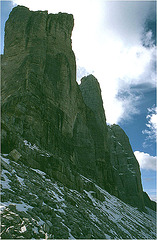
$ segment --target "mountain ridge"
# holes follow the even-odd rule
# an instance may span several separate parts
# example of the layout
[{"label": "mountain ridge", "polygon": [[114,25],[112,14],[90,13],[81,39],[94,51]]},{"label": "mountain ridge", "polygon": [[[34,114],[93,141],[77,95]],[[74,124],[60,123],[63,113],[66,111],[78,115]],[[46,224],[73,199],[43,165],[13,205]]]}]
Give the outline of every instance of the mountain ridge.
[{"label": "mountain ridge", "polygon": [[[65,13],[54,14],[50,14],[46,11],[40,11],[34,12],[25,7],[17,6],[12,11],[6,24],[5,31],[5,43],[4,54],[2,58],[2,153],[9,157],[10,161],[14,160],[15,164],[23,164],[29,168],[38,169],[68,188],[81,193],[84,192],[85,180],[81,176],[88,179],[89,191],[94,191],[102,201],[101,196],[96,190],[94,183],[108,193],[137,208],[141,211],[148,211],[145,206],[155,209],[150,200],[143,192],[139,165],[130,146],[129,139],[121,128],[116,125],[107,127],[100,86],[96,78],[92,75],[83,78],[79,86],[76,81],[76,67],[75,56],[71,44],[71,35],[74,24],[73,16]],[[9,167],[3,163],[3,166],[5,170]]]}]

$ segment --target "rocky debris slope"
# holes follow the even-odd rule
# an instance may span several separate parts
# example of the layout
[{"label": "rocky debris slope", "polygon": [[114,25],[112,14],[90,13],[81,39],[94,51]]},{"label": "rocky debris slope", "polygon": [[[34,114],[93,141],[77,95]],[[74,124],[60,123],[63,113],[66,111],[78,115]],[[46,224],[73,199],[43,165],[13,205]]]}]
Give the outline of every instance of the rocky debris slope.
[{"label": "rocky debris slope", "polygon": [[32,238],[37,239],[42,238],[47,239],[58,238],[67,239],[86,239],[90,238],[101,239],[155,239],[155,212],[147,208],[147,213],[141,212],[134,208],[126,204],[117,198],[111,195],[96,184],[82,175],[80,177],[83,183],[83,191],[81,192],[68,188],[38,169],[34,169],[24,165],[21,161],[15,162],[7,155],[2,155],[1,159],[2,163],[2,177],[1,181],[2,187],[1,197],[3,202],[1,206],[1,212],[2,216],[1,223],[1,235],[2,239],[30,239]]}]

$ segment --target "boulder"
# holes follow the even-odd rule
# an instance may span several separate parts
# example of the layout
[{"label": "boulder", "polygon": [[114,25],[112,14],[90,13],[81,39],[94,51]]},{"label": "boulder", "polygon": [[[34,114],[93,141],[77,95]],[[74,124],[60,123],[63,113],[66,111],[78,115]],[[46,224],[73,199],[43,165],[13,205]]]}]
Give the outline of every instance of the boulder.
[{"label": "boulder", "polygon": [[9,155],[14,161],[18,161],[21,157],[22,155],[15,149],[13,149],[9,154]]}]

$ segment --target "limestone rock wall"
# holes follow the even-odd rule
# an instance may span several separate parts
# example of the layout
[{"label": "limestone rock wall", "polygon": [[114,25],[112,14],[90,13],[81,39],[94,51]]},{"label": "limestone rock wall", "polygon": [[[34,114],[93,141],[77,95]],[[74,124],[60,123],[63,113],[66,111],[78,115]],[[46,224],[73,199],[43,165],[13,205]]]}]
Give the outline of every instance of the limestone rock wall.
[{"label": "limestone rock wall", "polygon": [[[8,153],[15,149],[22,157],[24,163],[34,168],[41,169],[51,176],[72,188],[83,191],[83,186],[80,173],[92,180],[112,194],[133,205],[144,208],[143,202],[139,168],[126,136],[114,126],[108,129],[104,112],[99,83],[93,75],[83,78],[80,87],[76,82],[76,67],[75,56],[72,50],[71,41],[71,35],[74,23],[73,16],[65,13],[53,14],[49,14],[45,11],[31,12],[27,7],[17,6],[11,12],[5,28],[5,45],[4,54],[2,57],[2,153]],[[128,193],[131,185],[132,193]],[[136,184],[130,185],[130,181]]]},{"label": "limestone rock wall", "polygon": [[[65,13],[53,14],[39,11],[35,12],[29,11],[27,7],[17,6],[11,13],[5,27],[5,44],[4,55],[2,58],[2,152],[10,152],[15,148],[25,156],[25,162],[31,166],[36,166],[47,169],[52,176],[53,173],[60,178],[68,172],[69,180],[73,182],[68,166],[72,162],[73,156],[73,127],[77,113],[86,107],[81,105],[82,97],[76,82],[76,70],[75,57],[71,47],[71,34],[74,22],[73,16]],[[52,157],[45,157],[44,152],[50,152]]]},{"label": "limestone rock wall", "polygon": [[[92,135],[92,137],[94,140],[94,147],[92,148],[95,152],[91,154],[95,157],[94,161],[96,166],[93,169],[95,174],[94,174],[97,180],[99,179],[99,183],[103,186],[105,186],[107,182],[111,182],[111,187],[107,190],[115,194],[115,189],[113,179],[112,170],[112,166],[110,160],[110,156],[108,143],[107,136],[108,129],[107,128],[106,119],[104,110],[103,105],[100,86],[97,80],[92,74],[88,76],[81,79],[80,89],[85,103],[88,108],[94,113],[94,117],[89,113],[87,113],[88,119],[88,126]],[[88,162],[90,161],[91,155],[90,157],[88,154],[89,158]],[[82,144],[82,151],[84,149]],[[82,159],[82,161],[84,161],[85,162],[86,161]],[[80,161],[81,163],[81,158]],[[87,158],[87,154],[86,157]]]},{"label": "limestone rock wall", "polygon": [[[106,170],[100,167],[105,163],[100,163],[99,159],[105,162],[108,156],[103,149],[102,142],[105,138],[98,134],[96,126],[97,120],[94,112],[84,103],[82,95],[76,80],[76,68],[75,57],[71,45],[71,34],[74,22],[73,16],[65,13],[53,14],[39,11],[35,12],[29,11],[27,7],[17,6],[11,13],[5,27],[5,44],[4,55],[2,61],[2,147],[2,151],[6,153],[16,149],[25,157],[25,161],[28,165],[43,169],[60,180],[66,182],[67,185],[80,187],[81,184],[76,172],[84,173],[111,191],[114,187],[112,178],[108,176],[108,172],[107,167],[111,173],[111,164],[105,166]],[[103,150],[101,155],[98,147]]]},{"label": "limestone rock wall", "polygon": [[[32,12],[28,9],[24,7],[18,6],[11,13],[6,25],[5,46],[2,64],[2,103],[3,119],[8,126],[14,127],[19,134],[27,140],[36,144],[48,146],[52,144],[52,134],[50,137],[48,133],[52,132],[51,126],[54,125],[53,132],[53,137],[58,130],[62,135],[72,137],[73,122],[76,114],[74,103],[77,96],[77,90],[72,93],[71,88],[76,89],[75,75],[76,75],[75,57],[71,47],[71,33],[73,26],[73,16],[67,14],[61,13],[57,15],[49,14],[46,12]],[[69,105],[72,111],[69,114]],[[8,117],[8,112],[12,115]]]},{"label": "limestone rock wall", "polygon": [[114,124],[114,125],[108,127],[109,144],[110,148],[110,157],[113,168],[114,182],[115,182],[118,195],[117,196],[124,201],[134,206],[138,206],[141,210],[143,208],[144,204],[143,195],[143,191],[142,187],[141,178],[140,168],[138,163],[133,152],[128,138],[124,131],[120,128],[120,126]]}]

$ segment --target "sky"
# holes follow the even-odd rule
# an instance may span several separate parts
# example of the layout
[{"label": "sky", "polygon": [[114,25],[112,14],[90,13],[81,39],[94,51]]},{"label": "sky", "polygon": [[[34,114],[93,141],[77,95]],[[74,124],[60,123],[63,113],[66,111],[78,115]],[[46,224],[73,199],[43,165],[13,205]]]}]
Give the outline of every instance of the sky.
[{"label": "sky", "polygon": [[128,136],[135,155],[140,165],[144,190],[148,193],[152,200],[156,200],[156,138],[157,118],[156,95],[156,25],[156,1],[116,1],[94,0],[46,0],[42,1],[34,0],[14,0],[10,1],[1,1],[1,52],[3,52],[4,25],[12,8],[18,4],[26,6],[32,10],[48,10],[49,13],[54,13],[63,12],[72,13],[74,17],[74,27],[72,35],[72,47],[76,57],[77,71],[77,80],[80,84],[80,79],[86,75],[93,74],[98,80],[100,84],[106,117],[108,125],[119,124],[124,130]]}]

